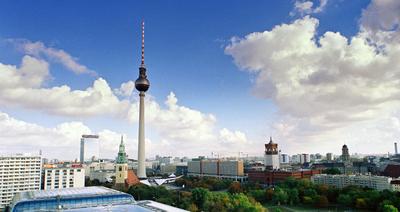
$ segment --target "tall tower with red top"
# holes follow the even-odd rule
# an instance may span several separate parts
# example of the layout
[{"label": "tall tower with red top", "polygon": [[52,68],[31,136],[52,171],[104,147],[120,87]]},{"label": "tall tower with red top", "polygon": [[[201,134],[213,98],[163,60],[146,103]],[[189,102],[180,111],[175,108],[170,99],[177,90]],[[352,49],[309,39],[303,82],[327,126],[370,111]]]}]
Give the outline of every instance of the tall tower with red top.
[{"label": "tall tower with red top", "polygon": [[270,137],[270,139],[269,143],[265,144],[265,165],[267,169],[272,169],[272,170],[281,168],[280,167],[280,163],[279,156],[278,144],[277,144],[272,141],[272,137]]}]

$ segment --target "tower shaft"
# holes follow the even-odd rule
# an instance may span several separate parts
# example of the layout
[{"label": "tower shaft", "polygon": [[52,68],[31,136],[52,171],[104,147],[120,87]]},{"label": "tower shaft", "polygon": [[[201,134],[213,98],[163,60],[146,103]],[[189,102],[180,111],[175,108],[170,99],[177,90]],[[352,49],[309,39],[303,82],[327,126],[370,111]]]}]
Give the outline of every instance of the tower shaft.
[{"label": "tower shaft", "polygon": [[139,106],[139,123],[138,142],[138,166],[137,175],[139,179],[143,179],[147,178],[146,174],[145,159],[145,129],[144,120],[145,116],[144,111],[145,113],[144,102],[145,93],[144,91],[140,91],[139,95],[140,99]]}]

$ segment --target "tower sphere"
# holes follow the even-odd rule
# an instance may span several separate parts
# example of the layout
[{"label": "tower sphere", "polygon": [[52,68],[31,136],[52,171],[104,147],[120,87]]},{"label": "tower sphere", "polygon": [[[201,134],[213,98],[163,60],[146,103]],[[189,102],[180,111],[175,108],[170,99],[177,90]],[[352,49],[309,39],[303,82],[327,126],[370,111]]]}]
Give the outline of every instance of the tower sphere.
[{"label": "tower sphere", "polygon": [[138,79],[135,82],[135,87],[138,91],[142,91],[145,92],[149,89],[150,83],[148,79],[147,78],[146,73],[146,69],[143,67],[141,67],[139,68],[140,72]]}]

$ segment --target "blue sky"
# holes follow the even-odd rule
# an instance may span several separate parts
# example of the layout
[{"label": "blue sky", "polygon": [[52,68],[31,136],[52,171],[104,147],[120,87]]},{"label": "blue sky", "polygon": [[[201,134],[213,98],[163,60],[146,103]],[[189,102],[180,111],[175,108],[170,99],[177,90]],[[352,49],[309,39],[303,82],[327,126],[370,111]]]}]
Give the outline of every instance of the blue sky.
[{"label": "blue sky", "polygon": [[[116,89],[123,83],[137,78],[140,53],[140,21],[144,18],[146,25],[146,63],[151,84],[149,94],[162,108],[166,97],[173,91],[178,100],[178,104],[205,114],[213,114],[217,120],[214,127],[216,131],[226,128],[231,132],[238,131],[245,133],[247,140],[252,140],[252,144],[259,145],[270,135],[283,139],[273,128],[274,123],[281,121],[286,112],[274,98],[265,98],[255,94],[258,90],[254,85],[258,78],[258,74],[238,66],[234,61],[236,55],[225,53],[225,48],[230,45],[232,36],[242,38],[253,32],[271,31],[275,27],[282,24],[289,24],[308,15],[319,21],[315,37],[322,36],[326,31],[338,32],[345,37],[350,38],[359,34],[362,10],[372,3],[362,0],[343,1],[339,0],[329,0],[321,12],[307,12],[294,9],[295,5],[306,1],[285,0],[281,1],[131,1],[2,1],[0,9],[0,63],[20,66],[21,58],[27,53],[17,47],[14,41],[18,39],[24,39],[30,42],[41,42],[48,48],[61,49],[73,57],[79,63],[96,72],[98,76],[87,74],[76,74],[55,60],[42,55],[40,58],[47,61],[50,65],[51,78],[40,86],[46,88],[67,85],[73,90],[85,90],[99,77],[104,78],[112,89]],[[73,116],[47,113],[45,109],[26,107],[22,104],[10,105],[3,103],[0,107],[1,111],[16,119],[29,123],[34,123],[47,128],[51,128],[60,123],[78,121],[96,132],[107,129],[117,133],[123,133],[135,140],[137,125],[124,120],[101,115],[89,116]],[[149,125],[148,130],[150,139],[156,143],[163,139],[163,135]],[[313,1],[314,9],[323,1]],[[233,152],[240,151],[238,147],[232,146]],[[341,141],[334,147],[340,150]],[[135,103],[135,93],[130,98]],[[315,148],[309,152],[319,151]],[[288,151],[295,153],[293,149]]]}]

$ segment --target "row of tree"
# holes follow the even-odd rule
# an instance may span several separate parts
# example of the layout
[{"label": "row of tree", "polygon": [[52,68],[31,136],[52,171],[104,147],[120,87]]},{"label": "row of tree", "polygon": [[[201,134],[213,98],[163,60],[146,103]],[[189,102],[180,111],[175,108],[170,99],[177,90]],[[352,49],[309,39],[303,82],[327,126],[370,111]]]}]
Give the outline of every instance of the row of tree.
[{"label": "row of tree", "polygon": [[142,185],[133,186],[127,192],[131,194],[138,200],[150,199],[192,211],[265,211],[264,204],[275,205],[298,205],[315,208],[333,207],[342,208],[350,208],[377,211],[387,211],[396,212],[400,205],[400,193],[387,190],[381,191],[353,186],[350,186],[343,189],[339,189],[325,185],[316,185],[305,179],[299,180],[288,178],[283,182],[273,187],[265,188],[258,184],[254,183],[248,183],[242,184],[238,182],[225,181],[212,178],[183,178],[176,182],[177,186],[185,185],[185,191],[174,191],[168,190],[163,187],[150,187]]},{"label": "row of tree", "polygon": [[239,212],[243,211],[254,212],[262,212],[266,210],[260,203],[243,193],[236,193],[232,194],[228,192],[212,192],[204,188],[195,188],[188,191],[183,191],[167,190],[164,186],[156,187],[151,187],[143,185],[131,186],[127,192],[134,196],[136,200],[152,200],[191,211],[207,211],[214,212],[235,211]]}]

